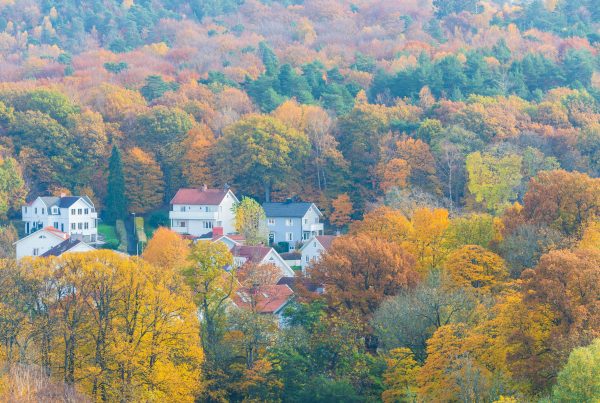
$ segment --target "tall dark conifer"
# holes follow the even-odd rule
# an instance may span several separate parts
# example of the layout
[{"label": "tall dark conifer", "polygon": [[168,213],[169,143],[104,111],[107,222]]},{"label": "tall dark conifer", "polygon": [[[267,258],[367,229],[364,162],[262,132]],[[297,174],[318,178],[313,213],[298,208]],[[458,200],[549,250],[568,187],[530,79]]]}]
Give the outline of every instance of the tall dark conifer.
[{"label": "tall dark conifer", "polygon": [[109,172],[107,186],[107,191],[104,203],[105,207],[104,214],[104,218],[107,222],[112,223],[116,220],[125,218],[127,213],[127,200],[125,196],[125,183],[120,151],[117,146],[113,146],[112,152],[109,162]]}]

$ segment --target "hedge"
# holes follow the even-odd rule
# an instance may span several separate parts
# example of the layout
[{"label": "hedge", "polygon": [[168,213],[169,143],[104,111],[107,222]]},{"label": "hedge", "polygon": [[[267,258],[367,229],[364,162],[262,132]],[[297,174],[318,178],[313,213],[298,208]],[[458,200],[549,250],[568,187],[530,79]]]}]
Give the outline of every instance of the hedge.
[{"label": "hedge", "polygon": [[120,242],[118,249],[120,251],[127,253],[128,249],[128,245],[127,232],[123,220],[116,220],[115,227],[115,229],[119,238]]}]

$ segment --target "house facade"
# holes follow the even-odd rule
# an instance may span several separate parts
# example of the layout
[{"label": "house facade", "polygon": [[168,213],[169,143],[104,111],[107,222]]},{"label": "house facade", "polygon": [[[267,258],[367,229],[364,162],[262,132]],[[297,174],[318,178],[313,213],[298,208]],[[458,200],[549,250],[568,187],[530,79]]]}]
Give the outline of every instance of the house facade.
[{"label": "house facade", "polygon": [[97,241],[97,226],[98,216],[93,203],[87,196],[66,196],[62,195],[59,197],[39,197],[30,203],[22,207],[22,220],[25,226],[25,233],[30,234],[47,227],[51,227],[62,232],[67,234],[72,237],[94,245]]},{"label": "house facade", "polygon": [[200,237],[213,231],[213,228],[222,227],[224,234],[230,234],[235,232],[235,216],[233,210],[233,205],[239,201],[234,194],[228,188],[222,189],[210,189],[205,186],[199,189],[180,189],[173,198],[170,203],[172,207],[169,213],[171,228],[174,232]]},{"label": "house facade", "polygon": [[289,250],[295,250],[298,246],[312,237],[323,234],[324,226],[320,221],[323,215],[314,203],[304,202],[295,202],[288,201],[279,203],[264,203],[263,208],[265,212],[269,234],[269,241],[272,245],[281,242],[287,242],[289,245]]},{"label": "house facade", "polygon": [[319,261],[322,254],[326,251],[330,249],[332,243],[336,236],[328,235],[321,235],[319,236],[315,236],[306,242],[304,244],[300,250],[301,254],[301,262],[302,272],[306,274],[306,269],[315,263]]}]

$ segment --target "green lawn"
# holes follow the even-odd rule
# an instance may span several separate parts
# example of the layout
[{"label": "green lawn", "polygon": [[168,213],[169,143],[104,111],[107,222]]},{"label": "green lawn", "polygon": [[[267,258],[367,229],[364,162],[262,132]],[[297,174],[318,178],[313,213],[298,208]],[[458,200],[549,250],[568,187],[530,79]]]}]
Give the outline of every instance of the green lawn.
[{"label": "green lawn", "polygon": [[104,241],[106,242],[106,246],[114,249],[118,246],[120,242],[116,233],[115,227],[107,224],[98,224],[98,233],[104,237]]}]

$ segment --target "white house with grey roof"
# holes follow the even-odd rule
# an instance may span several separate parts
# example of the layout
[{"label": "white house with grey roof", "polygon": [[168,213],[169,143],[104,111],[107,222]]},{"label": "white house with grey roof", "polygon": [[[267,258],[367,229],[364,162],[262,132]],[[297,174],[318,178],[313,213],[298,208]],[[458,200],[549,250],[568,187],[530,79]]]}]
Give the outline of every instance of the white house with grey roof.
[{"label": "white house with grey roof", "polygon": [[276,244],[280,242],[287,242],[289,245],[289,250],[294,250],[296,247],[314,236],[323,235],[324,227],[320,221],[323,215],[314,203],[286,201],[278,203],[265,203],[262,205],[266,216],[270,243]]},{"label": "white house with grey roof", "polygon": [[31,234],[43,228],[50,227],[54,228],[66,234],[74,239],[78,239],[87,243],[93,244],[97,242],[97,223],[98,217],[93,202],[86,196],[66,196],[62,195],[59,197],[52,196],[44,197],[38,197],[30,203],[22,207],[22,220],[25,225],[25,234]]}]

